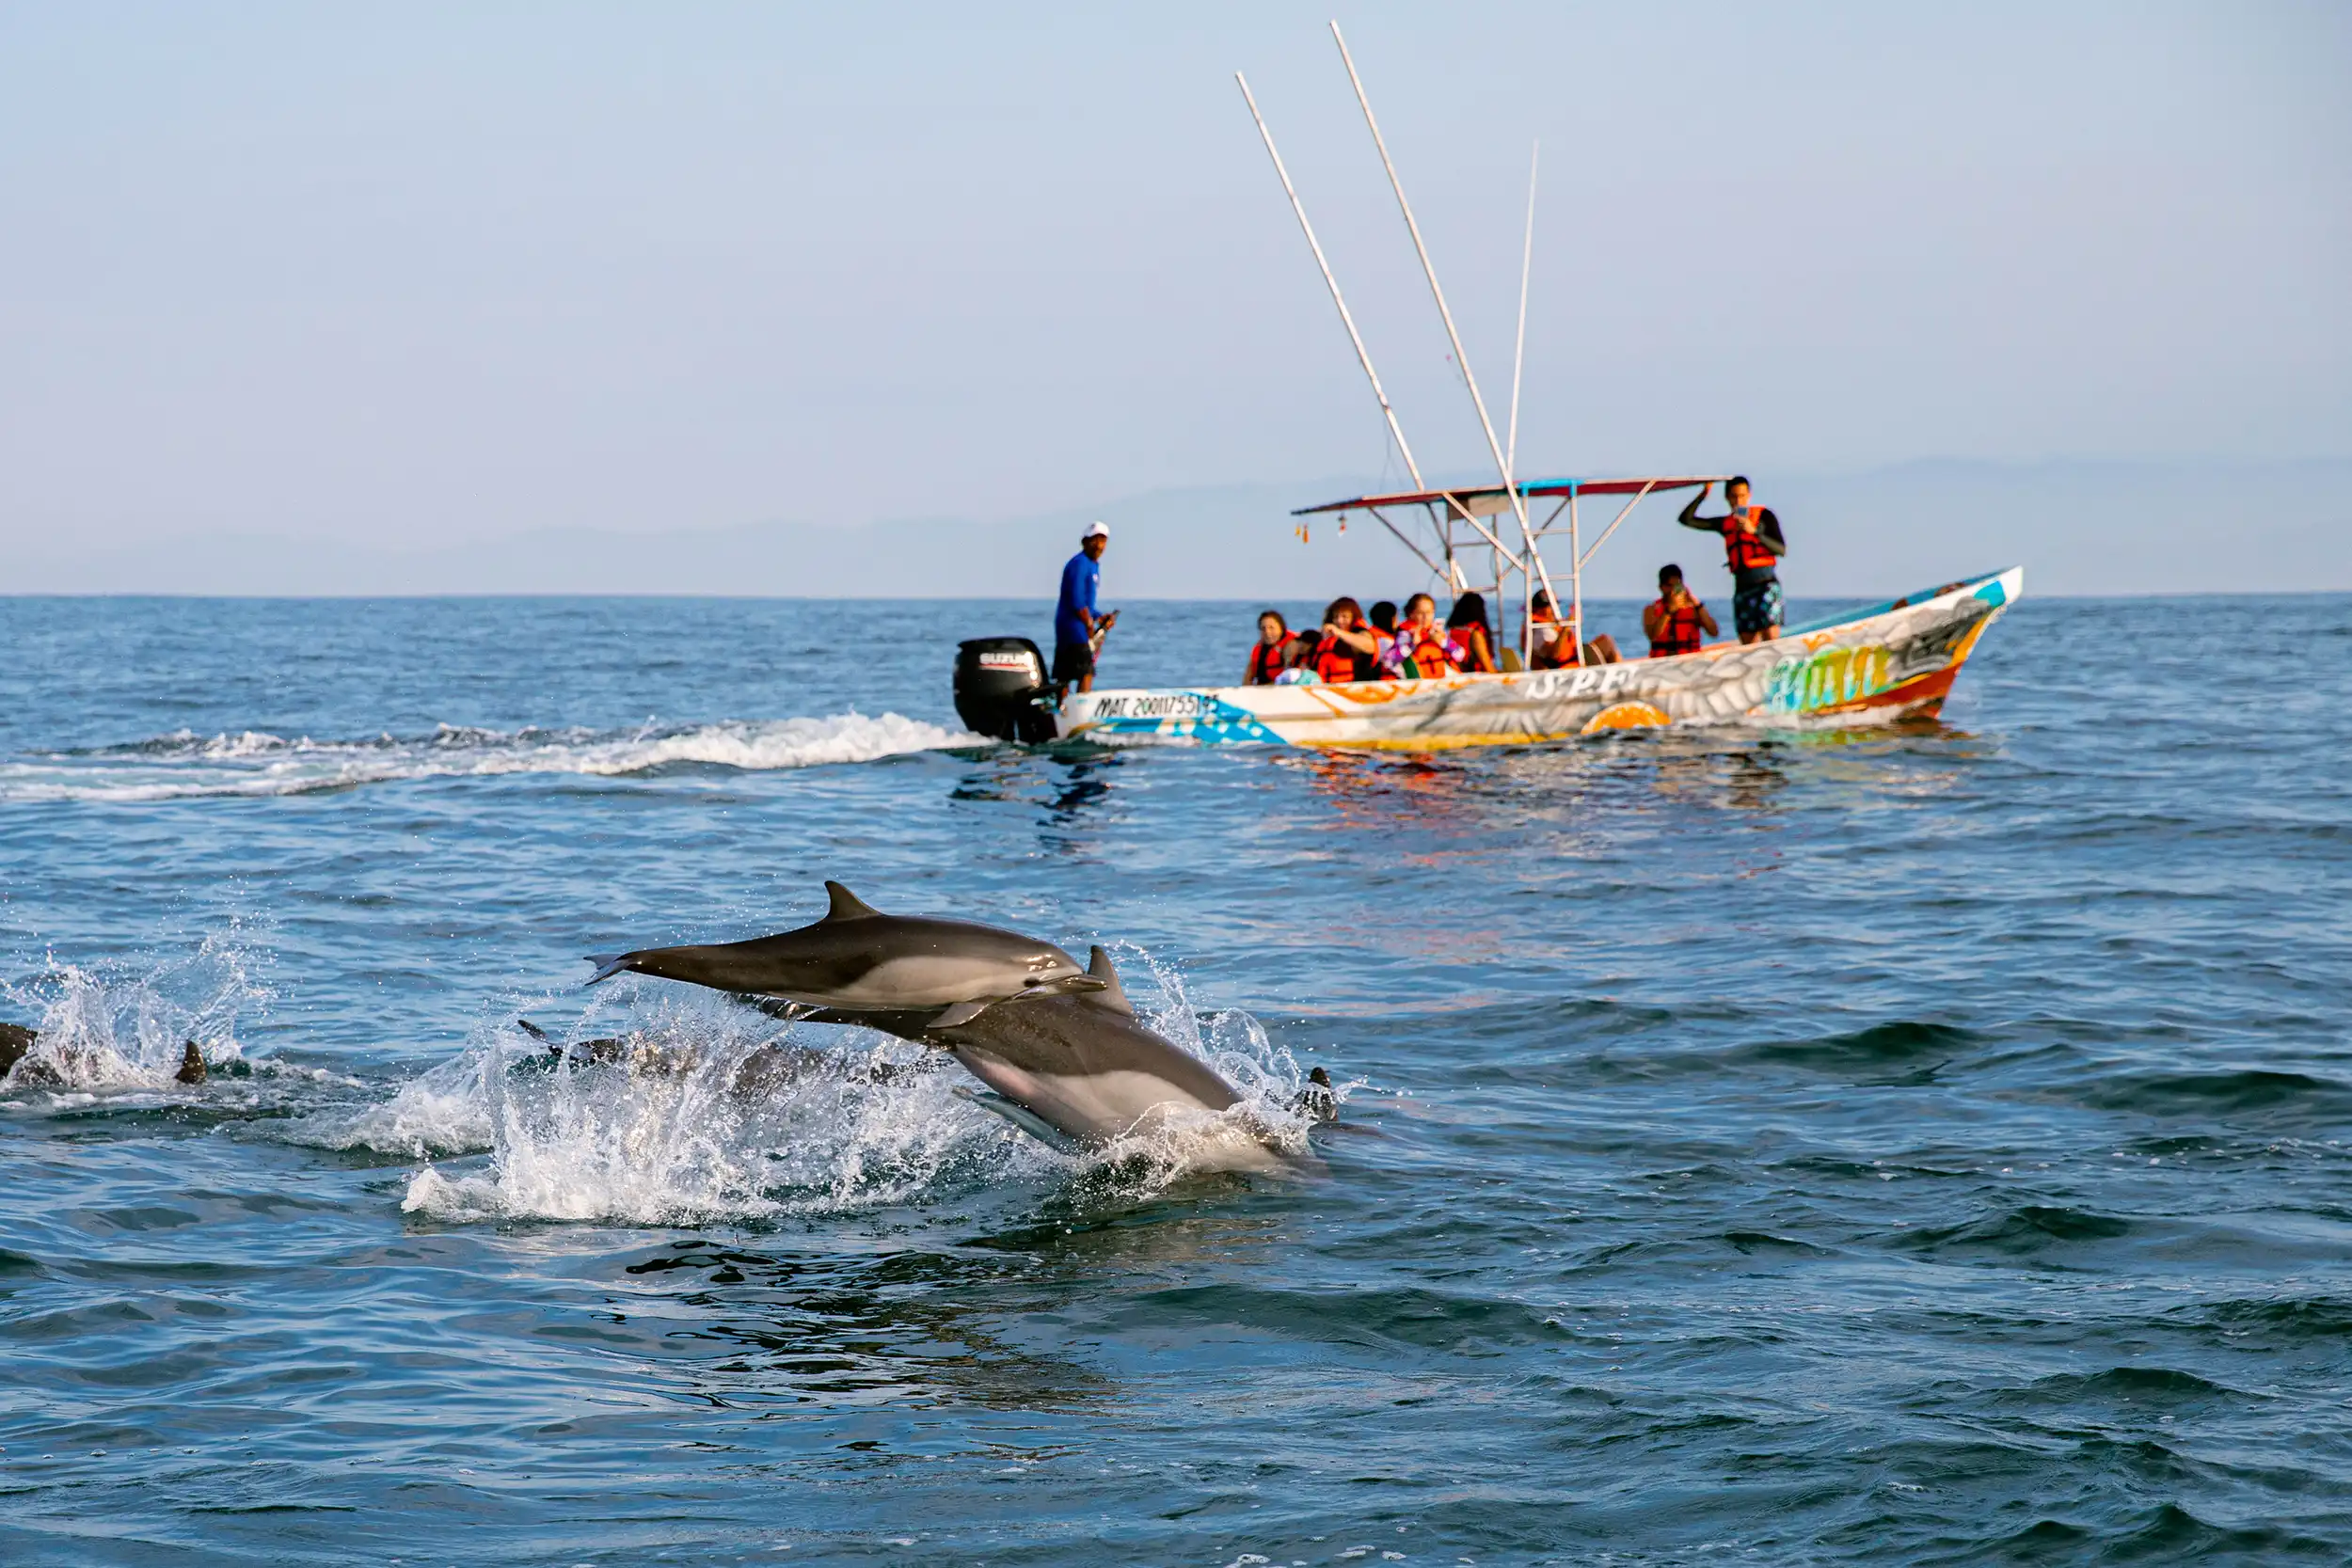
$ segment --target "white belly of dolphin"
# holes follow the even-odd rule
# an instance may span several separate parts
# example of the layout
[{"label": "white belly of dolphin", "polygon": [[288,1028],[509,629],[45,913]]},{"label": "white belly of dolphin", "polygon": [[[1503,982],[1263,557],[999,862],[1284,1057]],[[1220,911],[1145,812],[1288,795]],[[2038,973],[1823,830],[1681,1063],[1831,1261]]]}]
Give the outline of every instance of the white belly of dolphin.
[{"label": "white belly of dolphin", "polygon": [[1074,1141],[1099,1146],[1131,1134],[1149,1134],[1169,1128],[1169,1122],[1200,1118],[1206,1147],[1185,1163],[1203,1168],[1272,1171],[1288,1168],[1285,1160],[1255,1137],[1221,1119],[1220,1113],[1179,1086],[1150,1072],[1116,1069],[1081,1076],[1025,1071],[984,1052],[960,1047],[952,1051],[959,1062],[988,1086]]}]

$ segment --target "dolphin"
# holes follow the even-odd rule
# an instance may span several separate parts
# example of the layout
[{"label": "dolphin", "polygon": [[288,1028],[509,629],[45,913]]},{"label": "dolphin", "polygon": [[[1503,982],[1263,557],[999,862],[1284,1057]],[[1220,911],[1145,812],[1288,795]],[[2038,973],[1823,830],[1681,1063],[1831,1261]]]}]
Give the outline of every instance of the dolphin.
[{"label": "dolphin", "polygon": [[[1058,1149],[1099,1148],[1126,1134],[1161,1124],[1171,1112],[1213,1115],[1232,1110],[1243,1097],[1213,1069],[1138,1022],[1105,949],[1092,947],[1088,974],[1100,984],[1091,991],[1026,997],[993,1006],[960,1023],[939,1024],[915,1012],[824,1009],[803,1015],[808,1022],[867,1026],[946,1051],[992,1093],[968,1097]],[[1295,1164],[1256,1137],[1226,1154],[1230,1169],[1291,1169]]]},{"label": "dolphin", "polygon": [[624,970],[820,1008],[918,1014],[933,1028],[968,1022],[985,1008],[1015,997],[1044,997],[1102,987],[1057,946],[1012,932],[961,921],[882,914],[834,880],[825,882],[831,906],[820,921],[795,930],[731,943],[650,949],[589,959],[600,965],[590,986]]},{"label": "dolphin", "polygon": [[[694,1047],[674,1045],[642,1035],[592,1038],[566,1045],[529,1019],[516,1018],[516,1027],[546,1049],[513,1065],[516,1070],[551,1071],[567,1064],[577,1070],[619,1067],[637,1078],[679,1078],[701,1069],[712,1055]],[[782,1091],[814,1076],[844,1076],[839,1056],[771,1041],[754,1048],[734,1064],[724,1083],[726,1093],[742,1099]],[[853,1081],[877,1084],[890,1081],[904,1069],[885,1061],[853,1065],[846,1076]]]}]

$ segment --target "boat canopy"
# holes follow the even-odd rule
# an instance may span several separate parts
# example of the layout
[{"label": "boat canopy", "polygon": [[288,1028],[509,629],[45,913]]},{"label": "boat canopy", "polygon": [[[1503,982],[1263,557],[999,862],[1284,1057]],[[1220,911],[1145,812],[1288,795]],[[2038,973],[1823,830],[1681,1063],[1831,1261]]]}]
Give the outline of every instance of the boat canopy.
[{"label": "boat canopy", "polygon": [[[1514,510],[1507,491],[1501,484],[1474,484],[1442,489],[1366,496],[1296,509],[1292,515],[1372,510],[1383,507],[1446,503],[1456,516],[1494,516]],[[1725,482],[1729,475],[1588,479],[1566,477],[1519,482],[1517,487],[1528,499],[1610,495],[1640,496]]]}]

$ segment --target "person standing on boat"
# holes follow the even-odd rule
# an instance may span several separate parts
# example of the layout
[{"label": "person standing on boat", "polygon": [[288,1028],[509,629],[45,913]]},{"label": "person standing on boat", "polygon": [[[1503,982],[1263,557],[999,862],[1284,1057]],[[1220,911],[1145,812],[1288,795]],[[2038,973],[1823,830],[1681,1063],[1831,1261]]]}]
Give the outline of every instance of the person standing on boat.
[{"label": "person standing on boat", "polygon": [[1078,553],[1070,558],[1062,573],[1055,626],[1056,641],[1052,673],[1053,684],[1065,689],[1073,685],[1081,692],[1090,691],[1095,671],[1095,655],[1100,637],[1116,622],[1117,612],[1103,614],[1098,607],[1101,559],[1107,546],[1108,529],[1098,520],[1085,530]]},{"label": "person standing on boat", "polygon": [[1735,476],[1725,483],[1726,515],[1703,518],[1696,514],[1712,487],[1704,483],[1677,518],[1682,526],[1721,535],[1725,543],[1727,564],[1735,579],[1735,623],[1742,644],[1776,638],[1782,620],[1783,592],[1777,577],[1777,561],[1788,550],[1778,519],[1771,510],[1750,504],[1751,486],[1744,476]]}]

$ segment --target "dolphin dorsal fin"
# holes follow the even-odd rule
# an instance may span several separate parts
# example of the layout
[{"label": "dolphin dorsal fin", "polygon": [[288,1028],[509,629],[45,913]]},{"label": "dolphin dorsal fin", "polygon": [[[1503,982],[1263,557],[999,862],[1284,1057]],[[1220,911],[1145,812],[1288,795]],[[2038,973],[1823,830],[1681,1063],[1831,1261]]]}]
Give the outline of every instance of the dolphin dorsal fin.
[{"label": "dolphin dorsal fin", "polygon": [[875,917],[881,913],[866,904],[848,889],[837,881],[827,880],[824,885],[830,898],[830,908],[824,918],[825,922],[844,921]]},{"label": "dolphin dorsal fin", "polygon": [[1132,1006],[1126,997],[1111,959],[1104,948],[1097,944],[1090,949],[1089,975],[1103,982],[1101,990],[1080,993],[1087,1005],[1105,1008],[1131,1018],[1135,1016]]}]

